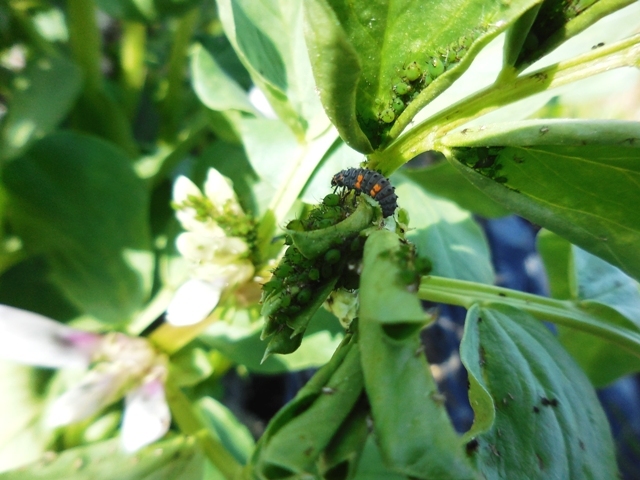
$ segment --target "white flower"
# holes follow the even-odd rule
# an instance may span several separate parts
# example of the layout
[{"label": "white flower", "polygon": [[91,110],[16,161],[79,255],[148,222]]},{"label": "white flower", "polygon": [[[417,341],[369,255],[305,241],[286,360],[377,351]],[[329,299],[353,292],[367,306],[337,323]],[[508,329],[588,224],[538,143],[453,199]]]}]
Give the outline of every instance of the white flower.
[{"label": "white flower", "polygon": [[67,368],[71,367],[87,369],[79,383],[68,390],[49,405],[45,413],[44,424],[50,428],[66,425],[88,418],[126,395],[126,400],[121,439],[125,451],[133,451],[160,438],[167,432],[170,422],[170,415],[164,394],[164,383],[167,373],[166,358],[156,353],[145,339],[127,336],[121,333],[97,334],[71,328],[41,315],[0,304],[0,357],[30,365],[54,368]]},{"label": "white flower", "polygon": [[195,324],[205,319],[217,305],[225,291],[243,284],[253,277],[254,267],[249,259],[250,247],[246,240],[253,227],[250,219],[243,211],[233,190],[231,182],[214,169],[210,169],[204,187],[204,194],[188,178],[181,176],[176,180],[173,192],[173,199],[177,218],[186,231],[176,238],[176,248],[191,266],[190,279],[178,288],[167,309],[167,322],[180,326]]}]

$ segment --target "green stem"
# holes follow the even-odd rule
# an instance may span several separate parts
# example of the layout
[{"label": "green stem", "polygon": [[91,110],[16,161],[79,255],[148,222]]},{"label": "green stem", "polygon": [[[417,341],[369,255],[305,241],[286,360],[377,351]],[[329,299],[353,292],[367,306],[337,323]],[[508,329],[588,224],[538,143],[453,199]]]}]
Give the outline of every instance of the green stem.
[{"label": "green stem", "polygon": [[102,89],[102,75],[100,66],[101,60],[101,40],[96,18],[96,9],[93,0],[68,0],[67,4],[68,6],[67,12],[69,35],[69,41],[73,56],[76,61],[82,68],[84,75],[85,88],[90,91]]},{"label": "green stem", "polygon": [[447,278],[432,276],[427,276],[422,278],[418,294],[420,299],[461,306],[468,309],[475,304],[486,306],[501,304],[509,305],[527,312],[541,320],[548,321],[588,333],[604,339],[629,351],[640,358],[640,332],[605,321],[579,308],[574,302],[558,300],[495,286]]},{"label": "green stem", "polygon": [[619,42],[590,51],[573,59],[555,64],[538,70],[529,74],[513,78],[501,77],[492,85],[450,106],[416,126],[384,150],[369,155],[370,168],[379,169],[385,174],[389,174],[417,155],[426,151],[437,149],[438,139],[450,131],[474,119],[491,112],[501,107],[543,91],[569,84],[615,68],[638,65],[640,56],[640,33]]},{"label": "green stem", "polygon": [[164,120],[162,127],[162,135],[164,139],[170,142],[176,137],[180,123],[179,119],[182,113],[185,76],[187,54],[193,33],[199,18],[199,9],[195,8],[181,17],[178,21],[172,40],[172,47],[169,60],[167,79],[168,83],[166,95],[163,101],[162,108]]},{"label": "green stem", "polygon": [[191,403],[178,387],[169,380],[165,385],[167,397],[171,410],[173,418],[183,433],[195,436],[201,447],[204,453],[211,462],[227,480],[232,480],[239,477],[242,467],[235,459],[225,448],[220,441],[211,434],[200,417],[195,411]]},{"label": "green stem", "polygon": [[121,80],[122,88],[124,95],[124,109],[131,120],[135,115],[140,93],[144,85],[146,74],[145,62],[146,42],[147,35],[145,25],[141,23],[124,21],[122,24],[122,36],[120,44],[120,60],[122,73]]}]

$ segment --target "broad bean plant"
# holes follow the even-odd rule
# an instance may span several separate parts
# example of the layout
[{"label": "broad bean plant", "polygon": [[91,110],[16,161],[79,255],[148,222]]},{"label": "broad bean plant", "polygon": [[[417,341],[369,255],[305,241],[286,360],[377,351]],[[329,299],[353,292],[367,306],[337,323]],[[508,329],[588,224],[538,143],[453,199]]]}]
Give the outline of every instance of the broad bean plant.
[{"label": "broad bean plant", "polygon": [[[614,479],[618,474],[610,427],[594,390],[640,369],[640,131],[637,88],[640,63],[640,4],[629,0],[134,0],[8,0],[0,5],[0,304],[0,479],[428,479]],[[540,228],[536,244],[548,277],[549,297],[498,287],[486,238],[476,219],[518,214]],[[467,314],[458,354],[468,376],[468,398],[475,418],[466,433],[455,430],[419,334],[439,317],[422,302],[463,307]],[[250,431],[223,401],[226,376],[291,372],[315,368],[313,378],[259,431]]]}]

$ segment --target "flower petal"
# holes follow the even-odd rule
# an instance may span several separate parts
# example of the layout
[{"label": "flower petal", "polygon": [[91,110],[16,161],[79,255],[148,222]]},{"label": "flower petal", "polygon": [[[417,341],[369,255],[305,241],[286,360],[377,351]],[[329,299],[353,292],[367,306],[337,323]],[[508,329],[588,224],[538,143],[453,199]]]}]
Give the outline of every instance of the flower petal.
[{"label": "flower petal", "polygon": [[67,367],[87,367],[93,354],[99,346],[101,339],[101,335],[75,329],[38,314],[20,309],[0,304],[0,357],[28,365],[56,368]]},{"label": "flower petal", "polygon": [[184,176],[179,176],[176,180],[173,187],[173,201],[178,204],[182,204],[186,201],[188,201],[189,197],[194,196],[200,197],[202,194],[198,187],[194,184],[191,180]]},{"label": "flower petal", "polygon": [[50,405],[45,414],[45,425],[50,428],[66,425],[85,419],[96,413],[103,408],[117,400],[121,395],[123,376],[116,371],[109,371],[91,370],[84,376],[83,380],[60,396]]},{"label": "flower petal", "polygon": [[221,294],[226,285],[225,279],[221,278],[211,282],[199,279],[190,279],[177,289],[167,309],[166,319],[171,324],[177,326],[183,326],[195,324],[205,319],[209,314],[217,305],[220,299]]},{"label": "flower petal", "polygon": [[167,432],[170,425],[170,412],[166,400],[163,383],[160,379],[154,378],[128,393],[126,399],[124,415],[121,430],[121,442],[125,451],[134,452],[147,445],[161,438]]},{"label": "flower petal", "polygon": [[210,168],[204,186],[205,195],[209,198],[217,209],[222,210],[222,207],[229,202],[228,206],[230,207],[232,212],[239,214],[243,213],[231,184],[230,180],[223,176],[216,170],[214,168]]},{"label": "flower petal", "polygon": [[233,262],[240,256],[248,252],[248,246],[246,242],[238,237],[214,236],[205,235],[201,233],[189,232],[184,232],[179,235],[176,240],[176,246],[178,251],[187,259],[198,263],[203,262],[212,262],[226,264]]}]

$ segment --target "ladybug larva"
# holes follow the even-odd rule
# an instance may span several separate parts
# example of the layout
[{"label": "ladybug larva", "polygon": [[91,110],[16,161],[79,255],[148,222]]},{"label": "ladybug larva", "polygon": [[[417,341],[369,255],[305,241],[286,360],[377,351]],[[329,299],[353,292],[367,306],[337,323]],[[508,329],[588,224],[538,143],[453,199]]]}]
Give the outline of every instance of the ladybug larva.
[{"label": "ladybug larva", "polygon": [[383,217],[392,216],[397,207],[397,197],[395,193],[395,189],[390,183],[388,179],[378,172],[362,168],[349,168],[338,173],[332,178],[331,185],[335,187],[343,187],[349,190],[354,190],[358,193],[363,193],[369,196],[378,202],[382,210]]}]

